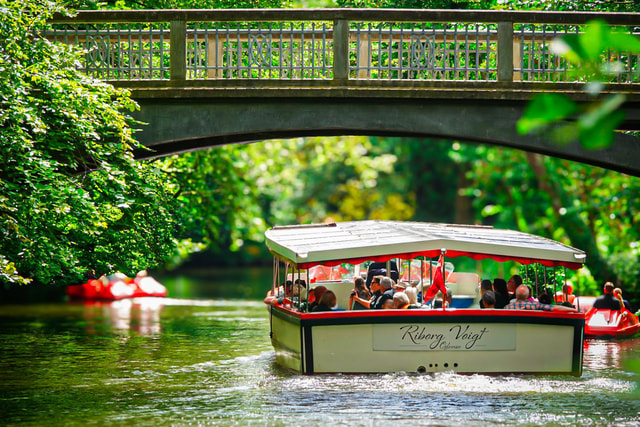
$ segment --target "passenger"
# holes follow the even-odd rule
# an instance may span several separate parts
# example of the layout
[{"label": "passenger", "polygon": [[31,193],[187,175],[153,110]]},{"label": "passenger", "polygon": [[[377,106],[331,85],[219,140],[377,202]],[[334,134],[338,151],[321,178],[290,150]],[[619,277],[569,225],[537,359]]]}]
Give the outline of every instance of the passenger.
[{"label": "passenger", "polygon": [[265,304],[269,304],[274,306],[279,303],[282,303],[285,297],[290,297],[291,295],[292,282],[288,279],[284,284],[280,285],[275,291],[275,294],[272,289],[268,291],[267,295],[263,300]]},{"label": "passenger", "polygon": [[381,298],[382,294],[380,290],[380,282],[383,276],[376,276],[372,279],[370,288],[371,296],[369,300],[364,299],[360,298],[356,295],[353,296],[353,301],[356,302],[362,306],[367,309],[369,308],[373,308],[380,298]]},{"label": "passenger", "polygon": [[566,307],[559,305],[554,305],[542,304],[539,302],[532,302],[527,300],[529,297],[529,288],[525,285],[520,285],[516,290],[516,298],[507,304],[504,308],[508,310],[533,310],[556,311],[565,311],[578,312],[575,308]]},{"label": "passenger", "polygon": [[320,285],[311,289],[309,305],[309,311],[313,311],[315,308],[319,303],[322,296],[327,290],[328,289],[324,286]]},{"label": "passenger", "polygon": [[393,296],[393,302],[396,309],[408,309],[410,305],[409,297],[404,293],[406,292],[396,292]]},{"label": "passenger", "polygon": [[[480,285],[481,300],[479,301],[480,308],[485,308],[484,303],[482,297],[486,292],[491,291],[493,294],[493,285],[490,279],[483,279]],[[495,299],[495,293],[494,295],[494,301]]]},{"label": "passenger", "polygon": [[495,308],[496,299],[495,294],[493,291],[489,290],[482,294],[482,297],[480,303],[481,308],[491,309],[489,308]]},{"label": "passenger", "polygon": [[336,306],[337,302],[337,298],[334,292],[330,290],[326,290],[322,295],[318,304],[313,310],[313,312],[318,312],[333,311]]},{"label": "passenger", "polygon": [[306,299],[307,295],[306,287],[301,283],[296,282],[298,283],[294,283],[292,291],[292,297],[296,298],[305,299]]},{"label": "passenger", "polygon": [[393,286],[393,282],[391,278],[387,277],[383,277],[380,281],[380,289],[381,295],[375,303],[371,308],[377,309],[381,309],[387,300],[393,300],[394,291]]},{"label": "passenger", "polygon": [[404,292],[404,294],[408,297],[410,306],[409,304],[408,308],[411,309],[419,308],[422,306],[418,303],[417,298],[417,290],[415,287],[411,286],[407,288],[406,288]]},{"label": "passenger", "polygon": [[507,287],[507,283],[504,279],[500,278],[496,278],[493,282],[493,286],[496,299],[495,308],[500,309],[504,308],[509,302],[509,296]]},{"label": "passenger", "polygon": [[537,301],[533,296],[533,290],[532,286],[528,285],[526,285],[529,291],[529,296],[528,301],[533,302],[537,302]]},{"label": "passenger", "polygon": [[511,276],[511,277],[507,282],[507,287],[509,298],[510,300],[515,298],[515,291],[517,287],[523,284],[523,280],[521,276],[516,274],[516,275]]},{"label": "passenger", "polygon": [[593,304],[592,309],[600,309],[619,310],[625,305],[621,305],[619,301],[614,297],[613,293],[614,289],[614,285],[610,282],[605,282],[603,289],[603,294],[596,299]]},{"label": "passenger", "polygon": [[556,296],[556,302],[563,306],[575,308],[575,306],[572,302],[576,299],[574,295],[570,295],[569,289],[569,285],[565,284],[564,284],[562,288],[562,291],[559,299],[557,295]]},{"label": "passenger", "polygon": [[573,287],[569,284],[564,284],[561,291],[555,293],[555,299],[556,303],[571,303],[572,306],[575,301],[575,295],[573,295]]},{"label": "passenger", "polygon": [[385,300],[380,308],[383,309],[394,309],[395,307],[395,305],[393,299],[389,299]]},{"label": "passenger", "polygon": [[546,292],[544,292],[538,296],[538,301],[542,304],[552,305],[551,304],[552,300],[551,296]]},{"label": "passenger", "polygon": [[361,277],[356,277],[354,281],[354,288],[351,293],[350,296],[348,308],[350,310],[358,310],[367,309],[368,307],[362,304],[353,298],[356,296],[360,299],[369,301],[371,298],[371,294],[365,285],[365,280]]},{"label": "passenger", "polygon": [[615,288],[613,292],[614,296],[620,303],[625,309],[631,311],[631,309],[629,301],[623,299],[622,292],[621,288]]},{"label": "passenger", "polygon": [[[444,307],[443,306],[443,296],[442,292],[438,292],[438,293],[434,302],[433,303],[433,308],[435,309]],[[452,298],[452,292],[450,288],[446,286],[446,301],[444,302],[445,306],[445,308],[449,308],[451,306]]]},{"label": "passenger", "polygon": [[406,289],[407,288],[411,286],[406,282],[398,282],[398,283],[394,285],[394,290],[397,292],[404,292]]}]

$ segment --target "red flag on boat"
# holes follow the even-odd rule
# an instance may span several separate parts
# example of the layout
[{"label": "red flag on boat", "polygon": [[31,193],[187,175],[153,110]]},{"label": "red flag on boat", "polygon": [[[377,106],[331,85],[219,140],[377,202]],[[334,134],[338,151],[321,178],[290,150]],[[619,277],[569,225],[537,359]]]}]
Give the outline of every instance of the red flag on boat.
[{"label": "red flag on boat", "polygon": [[424,303],[434,298],[438,291],[442,291],[446,300],[446,288],[443,276],[444,254],[442,253],[438,261],[434,275],[432,284],[430,286],[427,290],[425,294]]}]

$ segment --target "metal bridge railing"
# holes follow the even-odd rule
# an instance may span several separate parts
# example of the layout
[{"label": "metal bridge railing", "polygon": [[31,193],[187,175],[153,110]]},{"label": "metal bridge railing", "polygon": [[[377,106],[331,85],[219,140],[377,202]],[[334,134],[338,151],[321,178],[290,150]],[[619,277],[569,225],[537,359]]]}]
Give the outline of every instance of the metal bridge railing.
[{"label": "metal bridge railing", "polygon": [[[44,32],[52,40],[75,45],[83,50],[82,70],[94,77],[108,81],[167,80],[253,80],[412,81],[462,81],[561,82],[576,81],[570,65],[550,49],[552,40],[564,34],[581,31],[584,24],[594,18],[604,18],[619,29],[637,34],[640,27],[640,15],[620,13],[609,14],[544,12],[327,9],[319,10],[283,9],[279,10],[127,11],[81,11],[73,18],[55,17]],[[639,56],[621,52],[611,52],[602,60],[618,61],[622,69],[615,81],[621,83],[639,83]]]}]

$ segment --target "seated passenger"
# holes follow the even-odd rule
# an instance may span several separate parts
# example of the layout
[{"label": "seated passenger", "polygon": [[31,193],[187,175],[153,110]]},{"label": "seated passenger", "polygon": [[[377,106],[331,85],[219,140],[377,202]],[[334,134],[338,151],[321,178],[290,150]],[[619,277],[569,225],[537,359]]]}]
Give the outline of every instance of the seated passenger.
[{"label": "seated passenger", "polygon": [[575,295],[573,295],[573,290],[572,286],[568,284],[564,284],[561,291],[555,293],[555,299],[556,303],[562,303],[565,305],[569,306],[569,304],[573,305],[575,301]]},{"label": "seated passenger", "polygon": [[545,292],[541,294],[540,294],[538,298],[538,301],[543,304],[551,305],[552,300],[551,296],[547,293]]},{"label": "seated passenger", "polygon": [[[443,307],[443,296],[442,292],[438,292],[438,293],[434,302],[433,303],[433,308],[441,308]],[[452,293],[450,288],[446,286],[446,300],[444,303],[445,304],[444,308],[449,308],[451,304],[452,300]]]},{"label": "seated passenger", "polygon": [[396,292],[393,297],[394,308],[397,309],[406,309],[409,307],[410,303],[408,296],[403,292]]},{"label": "seated passenger", "polygon": [[365,300],[370,300],[371,295],[368,289],[366,288],[364,279],[360,277],[356,277],[354,281],[354,288],[351,293],[350,296],[348,308],[350,310],[358,310],[365,309],[369,308],[369,307],[361,303],[353,297],[357,297],[356,296],[360,299]]},{"label": "seated passenger", "polygon": [[503,308],[509,310],[533,310],[556,311],[565,311],[578,312],[575,308],[566,307],[559,305],[552,305],[542,304],[539,302],[534,302],[528,301],[529,295],[529,288],[525,285],[521,285],[516,288],[515,299],[510,302]]},{"label": "seated passenger", "polygon": [[415,287],[411,286],[407,288],[406,288],[404,292],[404,294],[408,297],[409,301],[409,305],[408,308],[410,309],[419,308],[422,306],[418,303],[417,298],[417,290]]},{"label": "seated passenger", "polygon": [[407,282],[404,282],[403,281],[395,283],[393,287],[396,292],[404,292],[405,289],[410,286]]},{"label": "seated passenger", "polygon": [[[480,288],[481,298],[479,302],[480,308],[485,308],[484,303],[482,297],[486,292],[491,291],[493,294],[493,285],[490,279],[483,279],[480,285]],[[494,301],[495,299],[495,293],[494,295]]]},{"label": "seated passenger", "polygon": [[482,294],[481,302],[480,307],[489,309],[490,308],[494,308],[495,306],[496,300],[495,293],[492,291],[488,290]]},{"label": "seated passenger", "polygon": [[536,302],[537,301],[533,296],[533,290],[532,286],[528,285],[526,285],[529,291],[529,298],[527,300],[532,302]]},{"label": "seated passenger", "polygon": [[275,305],[282,302],[285,297],[290,297],[292,289],[292,281],[288,280],[286,282],[275,289],[275,293],[273,290],[269,290],[266,297],[264,299],[265,304]]},{"label": "seated passenger", "polygon": [[312,312],[317,312],[332,311],[336,306],[337,302],[337,298],[334,292],[330,290],[326,290],[323,294],[317,306],[316,305]]},{"label": "seated passenger", "polygon": [[363,307],[367,309],[374,307],[383,294],[380,291],[380,281],[382,278],[382,276],[375,276],[372,280],[370,288],[371,296],[369,300],[360,298],[355,293],[350,299],[354,302],[356,302]]},{"label": "seated passenger", "polygon": [[501,309],[505,307],[509,303],[510,299],[507,287],[507,283],[504,279],[496,278],[493,282],[493,287],[496,299],[495,308]]},{"label": "seated passenger", "polygon": [[328,289],[324,286],[320,285],[311,289],[311,291],[309,301],[309,311],[313,311],[314,309],[319,303],[322,296],[327,290]]},{"label": "seated passenger", "polygon": [[[575,296],[569,294],[569,285],[565,284],[562,289],[562,295],[560,299],[559,297],[560,303],[560,305],[564,305],[563,306],[575,308],[575,306],[573,303],[574,299],[575,301]],[[556,303],[558,300],[557,295],[556,297]],[[574,297],[572,298],[569,297]]]},{"label": "seated passenger", "polygon": [[623,307],[617,299],[615,299],[613,293],[614,289],[614,285],[610,282],[605,282],[603,289],[603,294],[596,299],[593,304],[592,309],[598,309],[619,310]]},{"label": "seated passenger", "polygon": [[631,311],[630,303],[626,300],[624,300],[622,294],[622,290],[619,288],[615,288],[613,292],[615,298],[620,302],[621,306],[625,308],[627,310]]},{"label": "seated passenger", "polygon": [[388,277],[383,277],[380,281],[380,289],[381,295],[374,304],[371,308],[377,309],[381,309],[387,300],[393,300],[394,291],[393,286],[393,281]]},{"label": "seated passenger", "polygon": [[394,309],[395,307],[395,305],[393,299],[386,299],[382,304],[380,308],[383,309]]}]

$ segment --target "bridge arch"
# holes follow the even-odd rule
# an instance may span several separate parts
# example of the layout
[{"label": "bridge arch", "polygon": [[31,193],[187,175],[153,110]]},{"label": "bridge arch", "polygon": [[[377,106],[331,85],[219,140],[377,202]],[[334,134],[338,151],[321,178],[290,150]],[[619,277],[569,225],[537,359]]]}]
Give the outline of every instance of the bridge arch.
[{"label": "bridge arch", "polygon": [[[78,66],[92,76],[129,89],[143,108],[134,116],[147,124],[138,136],[151,150],[137,153],[140,159],[231,143],[242,143],[272,138],[350,134],[439,137],[506,146],[582,162],[640,176],[640,142],[630,135],[616,134],[616,143],[606,150],[588,151],[576,143],[561,147],[541,137],[517,135],[515,125],[529,99],[538,92],[553,92],[567,95],[579,102],[588,100],[583,83],[576,80],[572,65],[548,48],[557,35],[580,33],[593,18],[604,19],[619,30],[639,36],[640,14],[632,13],[549,12],[452,10],[363,9],[299,9],[225,10],[81,11],[75,16],[55,16],[44,33],[49,39],[79,46],[85,53]],[[621,71],[607,87],[610,92],[625,93],[627,118],[621,130],[640,130],[640,81],[637,56],[622,52],[609,52],[601,57],[603,62],[618,61]]]},{"label": "bridge arch", "polygon": [[640,144],[635,137],[621,133],[617,134],[615,143],[607,149],[594,151],[585,149],[576,142],[569,145],[559,145],[541,137],[517,134],[516,123],[521,116],[526,104],[524,100],[453,99],[412,99],[388,97],[322,98],[287,97],[261,98],[238,98],[140,99],[141,110],[134,117],[146,124],[137,136],[151,151],[138,151],[136,157],[140,159],[152,158],[228,144],[257,142],[261,140],[313,136],[359,135],[380,136],[404,136],[449,139],[508,147],[563,158],[613,170],[640,177]]}]

